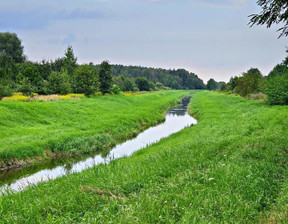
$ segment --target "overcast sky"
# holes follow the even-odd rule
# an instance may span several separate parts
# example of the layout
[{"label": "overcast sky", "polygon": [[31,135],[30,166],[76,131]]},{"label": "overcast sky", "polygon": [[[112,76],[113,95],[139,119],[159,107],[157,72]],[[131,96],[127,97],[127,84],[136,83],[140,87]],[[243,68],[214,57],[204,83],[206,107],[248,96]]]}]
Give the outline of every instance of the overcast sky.
[{"label": "overcast sky", "polygon": [[239,75],[252,67],[258,67],[265,76],[277,63],[279,63],[284,59],[288,38],[277,39],[276,27],[269,29],[262,27],[248,28],[249,14],[260,12],[261,9],[256,5],[256,0],[56,0],[45,1],[33,0],[0,0],[0,32],[16,32],[23,43],[26,54],[29,60],[38,61],[45,59],[49,60],[62,57],[68,45],[72,45],[79,63],[99,63],[104,60],[108,60],[113,64],[137,65],[166,68],[184,68],[195,73],[206,82],[211,77],[219,81],[228,81],[231,76]]}]

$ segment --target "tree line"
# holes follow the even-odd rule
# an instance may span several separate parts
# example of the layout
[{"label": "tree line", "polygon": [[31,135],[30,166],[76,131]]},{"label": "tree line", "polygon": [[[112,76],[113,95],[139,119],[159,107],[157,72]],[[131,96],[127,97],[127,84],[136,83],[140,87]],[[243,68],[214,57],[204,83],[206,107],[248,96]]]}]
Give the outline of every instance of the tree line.
[{"label": "tree line", "polygon": [[[272,105],[288,105],[288,55],[282,62],[278,64],[271,70],[267,76],[263,76],[263,74],[256,68],[252,68],[238,76],[233,76],[228,83],[222,82],[217,82],[213,79],[210,79],[207,83],[207,90],[218,90],[222,92],[230,93],[234,93],[239,95],[243,97],[254,98],[260,97],[261,98],[266,98],[267,102]],[[286,52],[288,53],[288,49]]]},{"label": "tree line", "polygon": [[110,65],[107,60],[98,65],[92,63],[81,65],[77,64],[77,58],[74,53],[72,46],[68,46],[63,57],[49,61],[43,60],[40,62],[33,62],[28,60],[24,53],[21,41],[15,33],[0,33],[0,99],[6,96],[10,96],[15,92],[21,92],[25,95],[30,96],[34,93],[42,95],[76,93],[83,93],[88,96],[93,95],[97,90],[104,94],[109,93],[118,93],[121,91],[145,91],[170,89],[202,89],[207,87],[198,76],[183,69],[173,70],[158,69],[135,66]]}]

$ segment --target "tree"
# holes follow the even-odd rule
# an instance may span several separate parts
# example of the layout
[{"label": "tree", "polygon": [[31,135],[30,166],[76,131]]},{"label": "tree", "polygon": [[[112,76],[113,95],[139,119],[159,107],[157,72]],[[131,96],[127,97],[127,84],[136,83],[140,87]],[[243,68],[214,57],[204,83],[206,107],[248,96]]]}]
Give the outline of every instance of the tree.
[{"label": "tree", "polygon": [[174,89],[180,89],[181,87],[178,81],[176,80],[175,80],[171,83],[171,87]]},{"label": "tree", "polygon": [[18,91],[23,93],[23,95],[28,96],[32,96],[35,89],[35,87],[31,84],[30,80],[26,77],[25,77],[20,81]]},{"label": "tree", "polygon": [[268,98],[268,103],[275,105],[279,104],[280,105],[287,105],[288,103],[288,73],[284,74],[275,76],[270,78],[267,84],[266,90],[265,93],[267,94]]},{"label": "tree", "polygon": [[210,90],[216,90],[216,84],[217,84],[215,80],[211,78],[211,79],[208,80],[207,85],[207,89]]},{"label": "tree", "polygon": [[121,88],[122,91],[134,91],[134,86],[132,82],[129,78],[125,78],[123,84]]},{"label": "tree", "polygon": [[288,67],[286,65],[282,64],[277,64],[268,75],[268,78],[271,78],[275,76],[284,74],[288,73]]},{"label": "tree", "polygon": [[277,30],[282,32],[279,36],[279,38],[283,36],[288,36],[288,4],[287,0],[258,0],[257,3],[261,8],[262,6],[262,10],[260,14],[254,14],[250,15],[251,19],[250,20],[250,26],[257,25],[265,25],[266,23],[267,28],[270,28],[272,24],[276,24],[283,23],[283,26]]},{"label": "tree", "polygon": [[87,65],[82,65],[75,70],[75,73],[73,77],[74,81],[73,82],[73,91],[76,93],[83,93],[87,96],[89,96],[96,92],[98,88],[98,79],[97,74],[94,67]]},{"label": "tree", "polygon": [[155,87],[156,85],[157,90],[164,90],[167,88],[160,82],[156,82]]},{"label": "tree", "polygon": [[135,83],[140,91],[150,91],[150,87],[149,82],[147,79],[148,78],[142,77],[138,77],[137,79],[136,77]]},{"label": "tree", "polygon": [[100,90],[102,94],[109,93],[110,89],[112,86],[112,73],[111,66],[108,61],[104,61],[100,64],[99,73]]},{"label": "tree", "polygon": [[0,57],[2,54],[6,54],[10,57],[17,63],[21,63],[25,61],[26,59],[23,52],[24,47],[22,46],[21,41],[15,33],[5,32],[4,33],[0,33]]},{"label": "tree", "polygon": [[20,65],[20,72],[21,72],[23,77],[27,78],[33,87],[34,91],[37,93],[44,94],[44,80],[41,75],[37,68],[36,64],[28,61]]},{"label": "tree", "polygon": [[65,51],[64,61],[64,65],[67,70],[70,77],[72,77],[73,74],[75,69],[76,69],[77,65],[77,57],[75,57],[72,46],[70,44],[67,48],[66,53]]},{"label": "tree", "polygon": [[6,71],[2,68],[0,68],[0,101],[3,97],[12,96],[13,94],[12,83],[10,79],[8,78],[7,77]]},{"label": "tree", "polygon": [[254,93],[258,91],[259,92],[260,90],[263,79],[264,79],[260,71],[256,68],[252,68],[248,70],[246,74],[245,72],[242,77],[239,77],[237,81],[237,85],[235,88],[235,92],[243,97],[244,97],[250,94]]},{"label": "tree", "polygon": [[72,91],[71,90],[70,78],[68,74],[68,71],[64,69],[62,72],[52,72],[49,77],[48,80],[47,88],[46,93],[51,94],[60,94],[65,95]]}]

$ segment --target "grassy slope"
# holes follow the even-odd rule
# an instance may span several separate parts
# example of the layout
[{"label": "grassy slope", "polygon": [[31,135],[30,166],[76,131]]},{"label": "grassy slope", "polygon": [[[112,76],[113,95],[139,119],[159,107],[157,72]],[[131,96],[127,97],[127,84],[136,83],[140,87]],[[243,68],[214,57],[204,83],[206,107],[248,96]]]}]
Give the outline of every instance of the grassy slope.
[{"label": "grassy slope", "polygon": [[0,202],[1,223],[152,223],[251,223],[263,221],[263,213],[270,210],[281,194],[281,190],[287,187],[287,149],[288,112],[287,107],[270,107],[255,101],[247,101],[241,98],[203,91],[195,93],[192,99],[190,110],[199,118],[199,124],[184,130],[154,145],[139,151],[131,157],[118,160],[108,165],[101,165],[79,174],[74,174],[48,182],[19,193],[1,197]]},{"label": "grassy slope", "polygon": [[[149,126],[154,124],[163,119],[163,114],[166,108],[181,97],[189,92],[185,91],[171,91],[167,92],[156,92],[133,96],[103,96],[89,99],[46,102],[0,102],[0,160],[5,161],[15,158],[21,159],[37,155],[42,155],[45,148],[57,153],[61,152],[76,153],[80,151],[90,150],[89,148],[99,148],[99,144],[112,142],[111,135],[114,140],[120,140],[137,133],[145,126]],[[86,141],[87,148],[83,146]]]}]

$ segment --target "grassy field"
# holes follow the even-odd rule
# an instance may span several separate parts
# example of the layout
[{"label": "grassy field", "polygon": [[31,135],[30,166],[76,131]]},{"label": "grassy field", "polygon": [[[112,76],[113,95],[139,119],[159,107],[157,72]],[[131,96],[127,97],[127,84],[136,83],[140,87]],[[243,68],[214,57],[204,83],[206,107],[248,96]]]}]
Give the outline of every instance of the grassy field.
[{"label": "grassy field", "polygon": [[69,154],[73,155],[77,154],[86,153],[96,150],[110,147],[113,142],[120,141],[136,134],[140,131],[164,119],[164,113],[167,108],[189,92],[187,91],[166,91],[129,96],[118,95],[110,96],[100,96],[93,98],[86,98],[79,100],[75,100],[44,102],[0,102],[0,163],[2,160],[2,166],[10,160],[25,159],[29,157],[46,155],[50,153],[59,154]]},{"label": "grassy field", "polygon": [[78,174],[74,174],[32,187],[22,192],[0,197],[0,223],[181,223],[270,223],[274,221],[282,221],[287,224],[288,180],[287,164],[288,160],[288,106],[271,107],[257,101],[248,101],[239,97],[226,95],[205,91],[194,92],[190,106],[190,112],[199,119],[199,123],[136,153],[131,157],[117,160],[107,165],[101,165]]}]

